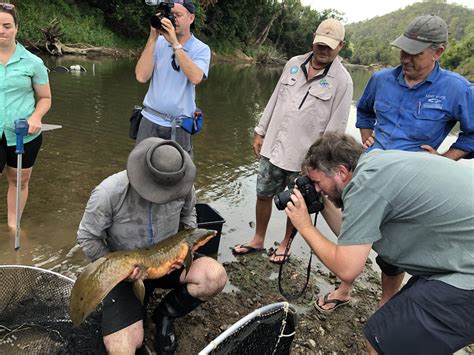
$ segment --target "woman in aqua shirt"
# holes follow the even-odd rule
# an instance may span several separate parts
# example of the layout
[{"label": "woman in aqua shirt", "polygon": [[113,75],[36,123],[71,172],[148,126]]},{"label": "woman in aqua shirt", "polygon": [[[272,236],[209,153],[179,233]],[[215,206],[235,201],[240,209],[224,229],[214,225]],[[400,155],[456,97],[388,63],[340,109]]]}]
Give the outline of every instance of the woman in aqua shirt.
[{"label": "woman in aqua shirt", "polygon": [[27,51],[21,44],[16,42],[16,36],[18,29],[17,13],[14,5],[0,2],[0,134],[1,138],[0,145],[0,174],[6,165],[6,175],[8,182],[7,202],[8,210],[8,226],[14,230],[16,223],[16,185],[17,161],[15,152],[16,140],[14,124],[17,119],[24,118],[28,121],[28,134],[24,139],[24,150],[22,166],[22,173],[20,205],[20,216],[23,211],[28,195],[28,187],[33,165],[40,148],[42,141],[41,129],[43,116],[48,112],[51,106],[51,94],[47,70],[40,58]]}]

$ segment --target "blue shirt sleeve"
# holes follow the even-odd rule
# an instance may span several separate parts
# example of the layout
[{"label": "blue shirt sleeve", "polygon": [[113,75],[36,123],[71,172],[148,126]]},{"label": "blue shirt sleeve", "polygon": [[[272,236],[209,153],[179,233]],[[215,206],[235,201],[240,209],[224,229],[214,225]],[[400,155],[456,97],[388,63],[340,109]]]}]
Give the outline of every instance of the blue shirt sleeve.
[{"label": "blue shirt sleeve", "polygon": [[356,128],[366,128],[373,129],[376,121],[376,114],[374,108],[375,98],[377,83],[377,73],[375,73],[370,79],[364,91],[357,104],[357,113]]},{"label": "blue shirt sleeve", "polygon": [[471,153],[464,158],[470,159],[474,158],[474,85],[470,84],[465,93],[459,100],[456,104],[455,111],[455,115],[460,124],[460,132],[457,141],[452,145],[452,149],[453,148],[465,151]]},{"label": "blue shirt sleeve", "polygon": [[202,70],[204,75],[203,79],[207,79],[211,56],[211,52],[209,47],[207,46],[203,46],[199,51],[198,50],[194,56],[193,55],[192,61]]}]

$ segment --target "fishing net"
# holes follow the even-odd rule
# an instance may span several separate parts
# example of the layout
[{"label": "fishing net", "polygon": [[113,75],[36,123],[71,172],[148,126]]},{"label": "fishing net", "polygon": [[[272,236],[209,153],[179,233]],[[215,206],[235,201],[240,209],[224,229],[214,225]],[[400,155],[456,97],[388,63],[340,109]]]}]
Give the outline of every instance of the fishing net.
[{"label": "fishing net", "polygon": [[294,337],[297,320],[296,309],[286,301],[265,306],[254,311],[234,324],[210,343],[207,347],[202,350],[199,355],[213,354],[217,355],[230,354],[251,354],[268,355],[272,354],[277,355],[290,354],[291,345]]},{"label": "fishing net", "polygon": [[69,317],[69,303],[71,290],[74,283],[72,279],[51,271],[29,266],[7,265],[0,267],[0,354],[105,354],[100,329],[100,315],[96,312],[78,328],[74,328]]}]

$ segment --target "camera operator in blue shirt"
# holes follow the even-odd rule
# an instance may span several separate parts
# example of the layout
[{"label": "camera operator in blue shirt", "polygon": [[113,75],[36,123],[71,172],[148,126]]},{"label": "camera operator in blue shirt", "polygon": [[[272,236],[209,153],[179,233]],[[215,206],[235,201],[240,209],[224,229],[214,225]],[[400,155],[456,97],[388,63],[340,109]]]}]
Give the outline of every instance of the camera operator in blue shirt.
[{"label": "camera operator in blue shirt", "polygon": [[[141,83],[146,83],[151,79],[148,91],[144,99],[142,112],[143,118],[140,125],[136,140],[137,144],[145,138],[154,137],[176,140],[188,153],[192,153],[191,135],[179,126],[179,119],[185,117],[192,117],[196,109],[195,98],[195,88],[202,80],[207,78],[211,55],[210,48],[191,33],[191,26],[195,19],[195,10],[192,0],[168,0],[166,1],[154,1],[160,5],[164,4],[170,7],[172,16],[163,16],[159,13],[160,22],[154,21],[154,25],[150,27],[150,33],[145,47],[138,61],[135,69],[136,79]],[[169,20],[174,16],[174,24]]]}]

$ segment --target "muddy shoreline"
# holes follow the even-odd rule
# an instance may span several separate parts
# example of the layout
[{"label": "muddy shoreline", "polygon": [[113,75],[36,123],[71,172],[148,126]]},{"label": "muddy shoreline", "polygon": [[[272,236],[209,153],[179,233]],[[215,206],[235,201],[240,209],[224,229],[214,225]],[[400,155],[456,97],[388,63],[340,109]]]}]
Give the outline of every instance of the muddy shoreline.
[{"label": "muddy shoreline", "polygon": [[[185,317],[177,319],[175,323],[178,340],[177,355],[196,354],[224,330],[254,310],[265,305],[286,300],[278,291],[278,276],[279,266],[269,263],[266,253],[256,254],[239,257],[237,261],[224,263],[231,287],[211,300],[205,303]],[[323,266],[313,261],[308,287],[304,295],[292,302],[298,310],[298,324],[292,347],[292,354],[339,353],[349,353],[353,354],[364,353],[365,349],[362,329],[365,322],[375,309],[380,296],[379,275],[368,264],[363,273],[355,283],[353,297],[351,303],[340,308],[329,315],[320,314],[313,306],[319,292],[319,284],[337,284],[335,276],[323,270]],[[290,263],[286,265],[284,275],[290,275],[281,283],[288,292],[295,293],[302,289],[306,276],[307,261],[292,257]],[[153,350],[154,325],[150,319],[146,323],[146,344]],[[165,292],[158,289],[148,310],[150,314]]]}]

